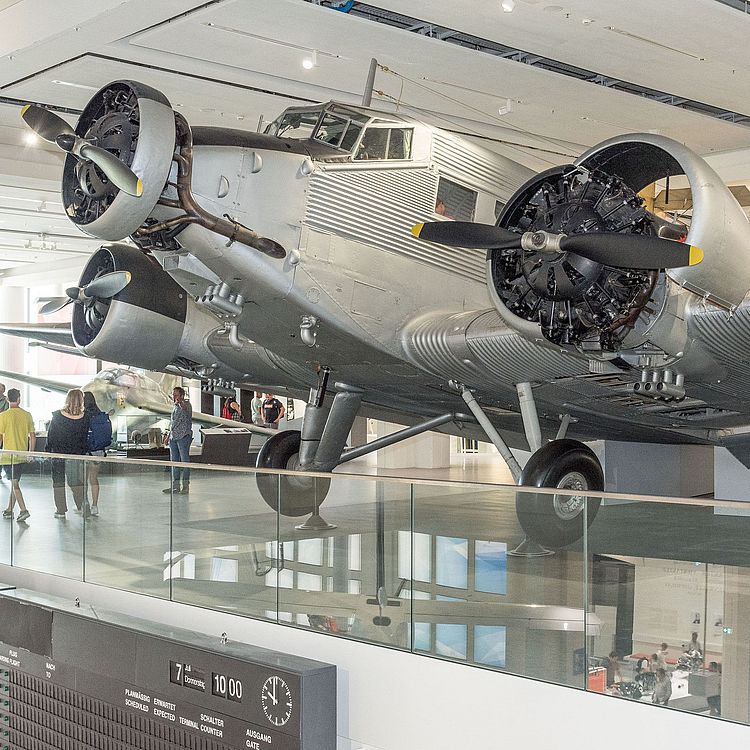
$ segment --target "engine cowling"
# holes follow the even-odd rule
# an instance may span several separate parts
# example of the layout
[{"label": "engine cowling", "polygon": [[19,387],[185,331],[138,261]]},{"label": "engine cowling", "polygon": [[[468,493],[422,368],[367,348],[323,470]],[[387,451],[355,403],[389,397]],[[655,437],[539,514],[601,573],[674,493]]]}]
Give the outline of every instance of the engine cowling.
[{"label": "engine cowling", "polygon": [[116,271],[128,271],[131,275],[130,283],[111,299],[97,299],[88,304],[74,304],[72,320],[72,332],[75,345],[89,357],[123,363],[158,371],[174,361],[180,352],[191,306],[187,294],[161,267],[153,258],[128,245],[114,244],[103,246],[92,256],[83,271],[80,282],[82,287],[102,275]]},{"label": "engine cowling", "polygon": [[87,104],[76,125],[76,134],[113,153],[143,181],[143,193],[138,197],[129,195],[115,187],[92,162],[69,154],[65,162],[62,184],[63,204],[70,219],[84,232],[97,238],[110,241],[120,240],[135,232],[152,212],[164,189],[171,169],[176,137],[175,116],[168,99],[160,92],[144,84],[132,81],[114,81],[98,91]]},{"label": "engine cowling", "polygon": [[[635,269],[597,263],[569,252],[535,251],[529,248],[493,249],[488,254],[488,285],[497,309],[507,323],[535,341],[605,356],[649,341],[665,351],[683,349],[671,340],[662,342],[653,324],[664,312],[671,288],[685,287],[724,307],[738,305],[750,288],[750,228],[743,211],[716,173],[699,157],[683,145],[661,136],[647,134],[615,138],[592,149],[571,165],[554,168],[532,178],[512,198],[498,221],[500,226],[521,233],[541,230],[555,234],[629,233],[686,240],[704,251],[704,260],[696,266],[659,271]],[[693,215],[689,231],[681,225],[668,223],[648,212],[637,192],[661,178],[686,174],[693,195]]]}]

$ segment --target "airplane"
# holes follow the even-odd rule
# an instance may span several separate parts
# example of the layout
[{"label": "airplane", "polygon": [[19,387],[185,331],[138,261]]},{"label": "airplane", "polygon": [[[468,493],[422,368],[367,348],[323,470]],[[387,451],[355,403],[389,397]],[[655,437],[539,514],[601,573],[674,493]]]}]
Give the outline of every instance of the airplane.
[{"label": "airplane", "polygon": [[[63,394],[72,389],[79,389],[93,393],[99,408],[111,415],[116,438],[118,418],[122,417],[126,419],[129,440],[135,442],[147,435],[151,428],[168,428],[174,401],[155,380],[145,375],[126,368],[109,368],[98,372],[89,383],[83,386],[4,370],[0,370],[0,377],[6,378]],[[198,411],[193,411],[193,419],[200,424],[237,428],[241,426],[266,435],[275,434],[273,430],[236,422]]]},{"label": "airplane", "polygon": [[[89,259],[78,285],[49,308],[73,304],[72,338],[82,354],[155,370],[173,367],[197,377],[283,389],[299,399],[310,393],[301,431],[281,431],[266,441],[257,466],[329,473],[343,462],[430,429],[493,441],[521,486],[558,488],[569,492],[519,494],[518,518],[531,539],[548,548],[564,547],[580,538],[584,520],[591,524],[600,504],[584,492],[603,490],[603,470],[585,440],[612,438],[628,441],[725,446],[750,467],[750,391],[746,388],[750,310],[750,225],[734,197],[707,163],[684,145],[657,134],[620,135],[605,141],[568,163],[535,175],[521,164],[411,117],[336,102],[287,109],[262,133],[190,125],[161,92],[136,81],[106,84],[88,103],[74,128],[50,110],[34,104],[24,106],[21,117],[39,136],[67,151],[61,193],[69,219],[83,232],[107,242]],[[256,475],[265,502],[287,515],[306,515],[326,497],[329,478],[284,476],[280,494],[275,476]],[[672,175],[686,175],[693,201],[690,226],[657,217],[638,193]],[[345,450],[347,436],[358,412],[408,426],[365,446]],[[510,452],[511,446],[533,451],[523,468]]]}]

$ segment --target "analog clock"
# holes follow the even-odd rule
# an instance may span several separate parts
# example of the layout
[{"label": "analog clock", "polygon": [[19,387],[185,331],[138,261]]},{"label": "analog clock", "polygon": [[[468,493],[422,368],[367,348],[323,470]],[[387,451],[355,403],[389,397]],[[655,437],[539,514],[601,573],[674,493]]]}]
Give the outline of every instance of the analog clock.
[{"label": "analog clock", "polygon": [[263,711],[267,719],[276,726],[282,726],[286,724],[291,717],[292,709],[292,697],[291,692],[286,682],[279,675],[275,675],[270,677],[264,682],[261,693],[261,699]]}]

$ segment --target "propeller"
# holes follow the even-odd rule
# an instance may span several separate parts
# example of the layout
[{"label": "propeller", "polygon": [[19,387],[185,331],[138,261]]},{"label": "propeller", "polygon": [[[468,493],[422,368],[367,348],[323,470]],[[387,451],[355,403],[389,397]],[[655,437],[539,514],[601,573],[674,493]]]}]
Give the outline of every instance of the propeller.
[{"label": "propeller", "polygon": [[38,105],[24,105],[21,114],[22,118],[30,128],[46,141],[54,143],[62,150],[82,160],[91,162],[96,165],[112,184],[127,194],[139,197],[143,194],[143,183],[130,168],[112,153],[95,145],[89,140],[77,136],[74,130],[64,119],[47,109]]},{"label": "propeller", "polygon": [[66,297],[55,298],[47,302],[39,311],[41,315],[47,315],[56,312],[73,303],[86,305],[87,319],[90,311],[96,309],[99,314],[106,312],[106,307],[102,310],[102,300],[108,300],[115,296],[130,283],[131,275],[130,271],[116,271],[97,277],[84,287],[71,287],[66,290]]},{"label": "propeller", "polygon": [[522,248],[528,251],[545,251],[570,252],[597,263],[624,268],[651,270],[692,266],[701,262],[704,253],[697,246],[649,235],[610,233],[599,233],[564,235],[539,231],[519,234],[497,226],[469,222],[441,221],[414,225],[412,229],[413,236],[432,242],[453,246],[481,249],[505,249]]}]

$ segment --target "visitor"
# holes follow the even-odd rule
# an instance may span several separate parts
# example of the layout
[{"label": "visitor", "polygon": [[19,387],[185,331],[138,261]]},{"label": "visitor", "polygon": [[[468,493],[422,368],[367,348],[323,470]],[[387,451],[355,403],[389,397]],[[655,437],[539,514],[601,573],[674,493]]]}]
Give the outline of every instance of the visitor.
[{"label": "visitor", "polygon": [[[178,386],[173,389],[173,398],[174,404],[171,416],[169,444],[170,454],[170,461],[175,462],[190,463],[190,446],[192,442],[192,407],[185,397],[185,389]],[[189,494],[190,486],[190,471],[189,467],[172,466],[172,477],[171,486],[162,490],[166,494],[172,493],[179,494]]]},{"label": "visitor", "polygon": [[[33,420],[31,414],[20,407],[21,394],[17,388],[11,388],[8,392],[7,399],[10,407],[4,411],[0,412],[0,440],[5,451],[34,451],[36,444],[36,438]],[[17,522],[25,522],[30,516],[20,486],[20,479],[24,469],[30,459],[26,456],[18,455],[14,453],[1,453],[0,458],[0,464],[2,464],[11,483],[8,504],[2,515],[6,519],[12,519],[15,504],[17,503],[20,511],[17,518]]]},{"label": "visitor", "polygon": [[[88,455],[106,458],[106,450],[112,444],[112,425],[109,415],[100,409],[92,392],[86,391],[84,395],[84,402],[85,412],[88,417],[89,425],[87,440]],[[100,462],[87,462],[88,480],[91,493],[91,504],[90,508],[92,516],[99,516],[99,510],[98,506],[100,491],[99,476]]]}]

